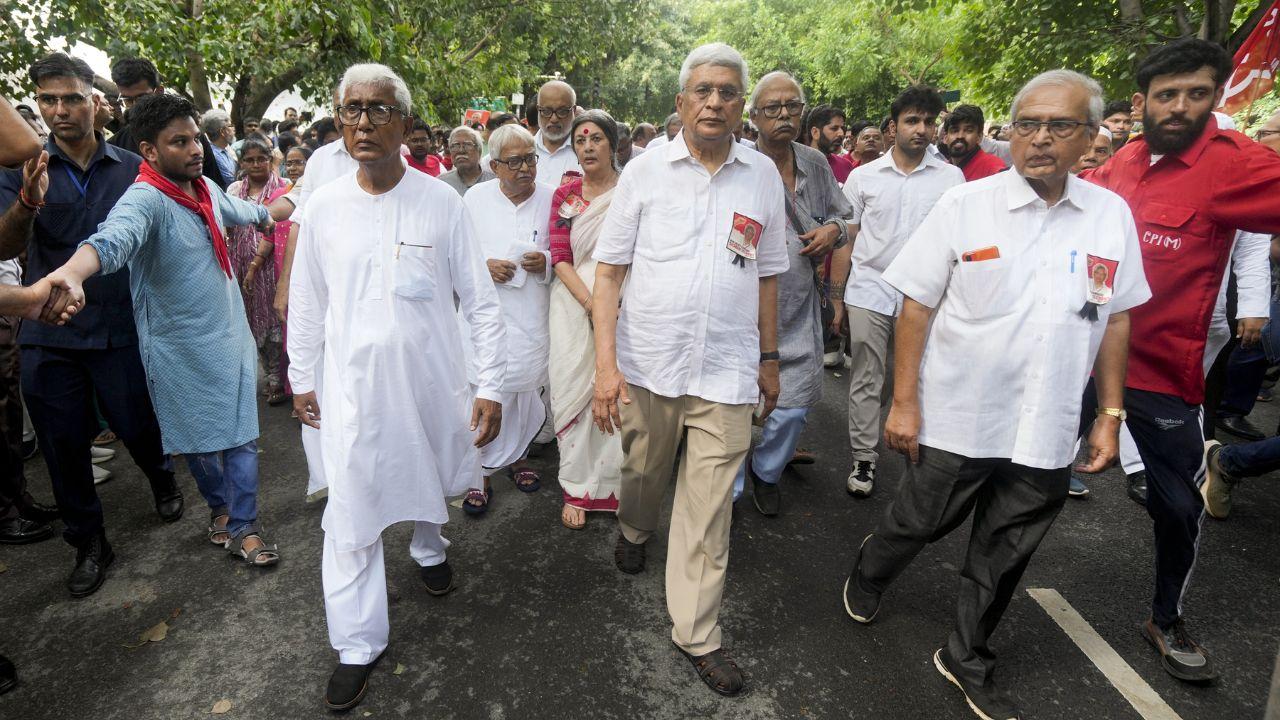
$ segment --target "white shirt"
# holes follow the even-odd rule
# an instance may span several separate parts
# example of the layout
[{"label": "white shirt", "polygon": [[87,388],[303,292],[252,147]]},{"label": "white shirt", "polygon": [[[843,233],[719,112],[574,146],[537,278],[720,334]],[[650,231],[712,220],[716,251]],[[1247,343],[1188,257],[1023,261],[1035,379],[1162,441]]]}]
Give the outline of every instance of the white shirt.
[{"label": "white shirt", "polygon": [[497,401],[506,367],[501,309],[461,198],[450,186],[426,174],[407,171],[396,187],[378,196],[361,190],[353,173],[316,189],[305,209],[290,286],[289,375],[295,394],[316,390],[318,364],[323,363],[320,442],[329,497],[321,526],[343,551],[370,546],[386,526],[401,521],[447,522],[446,496],[462,494],[479,476],[480,466],[470,422],[472,399],[455,312],[455,301],[470,321],[478,368],[478,397]]},{"label": "white shirt", "polygon": [[[478,251],[483,259],[518,260],[523,253],[536,251],[545,254],[546,270],[541,276],[519,270],[509,283],[494,284],[501,303],[506,335],[504,353],[510,360],[501,390],[508,393],[535,390],[546,384],[549,349],[549,284],[554,274],[550,263],[548,225],[554,188],[538,183],[532,196],[516,206],[502,193],[498,178],[474,185],[464,198],[464,204],[472,219]],[[474,382],[477,370],[469,343],[464,342],[469,362],[469,378]],[[459,314],[460,328],[468,328],[465,317]]]},{"label": "white shirt", "polygon": [[[1116,194],[1071,175],[1062,200],[1050,209],[1015,169],[948,190],[884,274],[884,279],[912,299],[936,310],[928,332],[920,373],[921,444],[973,458],[1009,458],[1017,464],[1044,469],[1062,469],[1073,460],[1083,393],[1111,312],[1125,311],[1150,299],[1133,218],[1126,202]],[[1117,262],[1111,301],[1100,306],[1096,322],[1079,316],[1087,297],[1089,254]],[[964,262],[963,254],[995,246],[999,258]]]},{"label": "white shirt", "polygon": [[340,139],[317,148],[307,162],[306,169],[303,176],[290,192],[285,195],[295,206],[295,211],[290,219],[296,222],[304,217],[302,211],[307,200],[319,188],[332,181],[359,170],[359,163],[348,153],[344,140]]},{"label": "white shirt", "polygon": [[[618,367],[628,381],[664,397],[694,396],[724,404],[755,404],[758,396],[759,339],[758,324],[759,278],[782,274],[788,267],[785,231],[784,186],[771,159],[733,142],[727,159],[713,176],[691,157],[682,134],[673,141],[631,161],[623,170],[593,256],[600,263],[631,265],[617,327]],[[732,262],[737,255],[727,247],[736,213],[762,224],[756,260],[745,260],[742,267]]]},{"label": "white shirt", "polygon": [[852,265],[844,297],[844,303],[886,315],[897,315],[901,306],[901,295],[881,279],[882,271],[891,263],[907,240],[933,208],[938,199],[950,188],[964,183],[963,171],[926,152],[920,163],[908,174],[899,169],[891,151],[870,163],[857,167],[849,175],[842,189],[854,209],[849,222],[859,225],[852,252]]},{"label": "white shirt", "polygon": [[538,156],[537,179],[539,183],[558,188],[563,174],[568,171],[573,171],[581,174],[582,170],[573,149],[572,138],[567,136],[559,147],[553,152],[549,151],[544,144],[542,132],[540,130],[535,137],[535,151]]}]

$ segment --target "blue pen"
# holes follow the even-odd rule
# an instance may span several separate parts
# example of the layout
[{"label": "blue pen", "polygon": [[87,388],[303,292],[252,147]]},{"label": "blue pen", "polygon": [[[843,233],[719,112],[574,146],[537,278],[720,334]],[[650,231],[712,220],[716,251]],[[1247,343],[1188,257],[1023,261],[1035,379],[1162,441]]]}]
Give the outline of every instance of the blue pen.
[{"label": "blue pen", "polygon": [[1070,272],[1074,274],[1075,268],[1075,261],[1077,254],[1077,250],[1072,250],[1070,253]]}]

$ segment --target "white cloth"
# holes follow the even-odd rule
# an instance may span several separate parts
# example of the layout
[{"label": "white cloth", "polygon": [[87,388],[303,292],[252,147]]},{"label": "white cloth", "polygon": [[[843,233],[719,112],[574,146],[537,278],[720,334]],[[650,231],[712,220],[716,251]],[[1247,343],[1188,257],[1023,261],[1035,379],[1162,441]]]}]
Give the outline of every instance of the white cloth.
[{"label": "white cloth", "polygon": [[[330,643],[339,654],[339,662],[350,664],[369,664],[388,646],[389,628],[383,544],[379,536],[372,545],[352,550],[340,550],[330,535],[326,534],[322,554],[322,581]],[[441,525],[417,521],[410,547],[410,556],[422,567],[438,565],[445,562],[449,541],[441,536]]]},{"label": "white cloth", "polygon": [[16,257],[8,260],[0,261],[0,285],[19,286],[22,281],[22,266],[20,262]]},{"label": "white cloth", "polygon": [[[506,283],[494,283],[486,273],[500,300],[506,335],[504,354],[510,359],[501,390],[506,393],[536,390],[546,384],[549,343],[548,318],[549,284],[554,275],[550,262],[548,222],[554,189],[539,183],[530,197],[517,206],[502,193],[499,179],[495,179],[474,185],[462,201],[472,219],[476,251],[484,259],[510,260],[519,264],[519,259],[525,252],[541,252],[544,256],[546,271],[540,275],[528,273],[518,266],[514,277]],[[464,339],[471,335],[465,315],[459,312],[458,319],[468,366],[468,380],[478,385],[475,349]]]},{"label": "white cloth", "polygon": [[[538,390],[519,392],[503,392],[499,399],[502,405],[502,422],[498,436],[478,451],[483,475],[487,477],[525,457],[530,445],[546,420],[546,407]],[[482,484],[473,479],[471,487],[482,490]]]},{"label": "white cloth", "polygon": [[538,164],[536,176],[540,183],[551,186],[553,190],[559,186],[563,174],[568,171],[573,171],[581,174],[582,170],[574,151],[571,137],[566,137],[559,147],[553,152],[545,146],[542,132],[540,130],[535,137],[534,147],[538,157]]},{"label": "white cloth", "polygon": [[980,149],[995,156],[1005,163],[1008,167],[1013,167],[1013,160],[1010,142],[1006,140],[997,140],[984,135],[980,143]]},{"label": "white cloth", "polygon": [[295,394],[315,388],[317,363],[324,362],[321,420],[322,451],[330,495],[321,525],[341,550],[370,546],[388,525],[402,521],[447,522],[446,496],[460,494],[473,484],[480,468],[470,423],[472,401],[455,314],[455,298],[470,322],[479,372],[478,397],[497,401],[505,368],[504,338],[499,301],[480,254],[463,201],[451,187],[425,174],[406,171],[397,186],[378,196],[359,188],[355,173],[321,187],[307,205],[290,288],[290,378]]},{"label": "white cloth", "polygon": [[[691,156],[682,134],[658,151],[647,153],[626,165],[619,180],[594,255],[597,261],[615,265],[630,265],[627,289],[622,302],[616,335],[619,368],[628,381],[665,397],[696,396],[714,403],[754,404],[758,397],[759,334],[758,329],[759,278],[778,275],[788,270],[783,183],[771,159],[733,142],[726,161],[713,176]],[[746,260],[742,267],[733,262],[737,255],[727,246],[737,213],[762,225],[756,260]]]},{"label": "white cloth", "polygon": [[[1135,225],[1127,203],[1115,193],[1070,176],[1063,198],[1049,208],[1021,175],[1012,170],[948,190],[885,273],[885,280],[915,301],[936,309],[928,333],[920,372],[921,444],[974,458],[1009,458],[1017,464],[1054,470],[1069,465],[1078,433],[1081,398],[1111,313],[1124,311],[1149,299]],[[1087,255],[1117,261],[1111,301],[1098,307],[1098,320],[1092,321],[1079,315],[1087,297]],[[997,259],[963,262],[963,253],[994,246],[1000,251]]]},{"label": "white cloth", "polygon": [[897,316],[901,306],[901,295],[881,279],[882,273],[944,193],[951,188],[964,183],[963,171],[928,153],[910,173],[904,173],[897,165],[891,151],[870,163],[857,167],[849,174],[842,191],[854,209],[850,222],[859,226],[853,242],[852,264],[844,298],[845,303],[884,315]]}]

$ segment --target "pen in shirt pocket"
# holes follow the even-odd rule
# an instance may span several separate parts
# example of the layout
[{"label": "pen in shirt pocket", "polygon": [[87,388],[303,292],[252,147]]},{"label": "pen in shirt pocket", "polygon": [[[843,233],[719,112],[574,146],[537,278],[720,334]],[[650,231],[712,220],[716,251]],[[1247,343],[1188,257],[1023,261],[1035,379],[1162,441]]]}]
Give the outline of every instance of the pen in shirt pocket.
[{"label": "pen in shirt pocket", "polygon": [[1073,275],[1075,271],[1075,262],[1077,255],[1077,250],[1070,250],[1070,271]]}]

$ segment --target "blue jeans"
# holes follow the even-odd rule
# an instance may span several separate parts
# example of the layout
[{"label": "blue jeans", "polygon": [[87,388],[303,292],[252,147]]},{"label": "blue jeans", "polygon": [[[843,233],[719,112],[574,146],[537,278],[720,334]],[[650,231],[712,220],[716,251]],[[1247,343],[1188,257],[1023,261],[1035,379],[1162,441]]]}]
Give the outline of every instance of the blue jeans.
[{"label": "blue jeans", "polygon": [[[764,422],[762,440],[749,451],[749,460],[754,474],[767,484],[776,484],[786,466],[792,460],[801,432],[804,430],[808,407],[788,408],[777,407]],[[747,461],[745,459],[735,478],[733,497],[735,501],[742,495],[745,486]]]},{"label": "blue jeans", "polygon": [[185,455],[188,466],[196,481],[199,490],[208,504],[213,518],[225,514],[229,515],[227,529],[233,539],[260,532],[257,520],[258,459],[257,444],[255,439],[237,447],[221,451]]},{"label": "blue jeans", "polygon": [[1224,446],[1218,456],[1218,462],[1226,474],[1234,478],[1257,477],[1280,469],[1280,435],[1259,441]]}]

